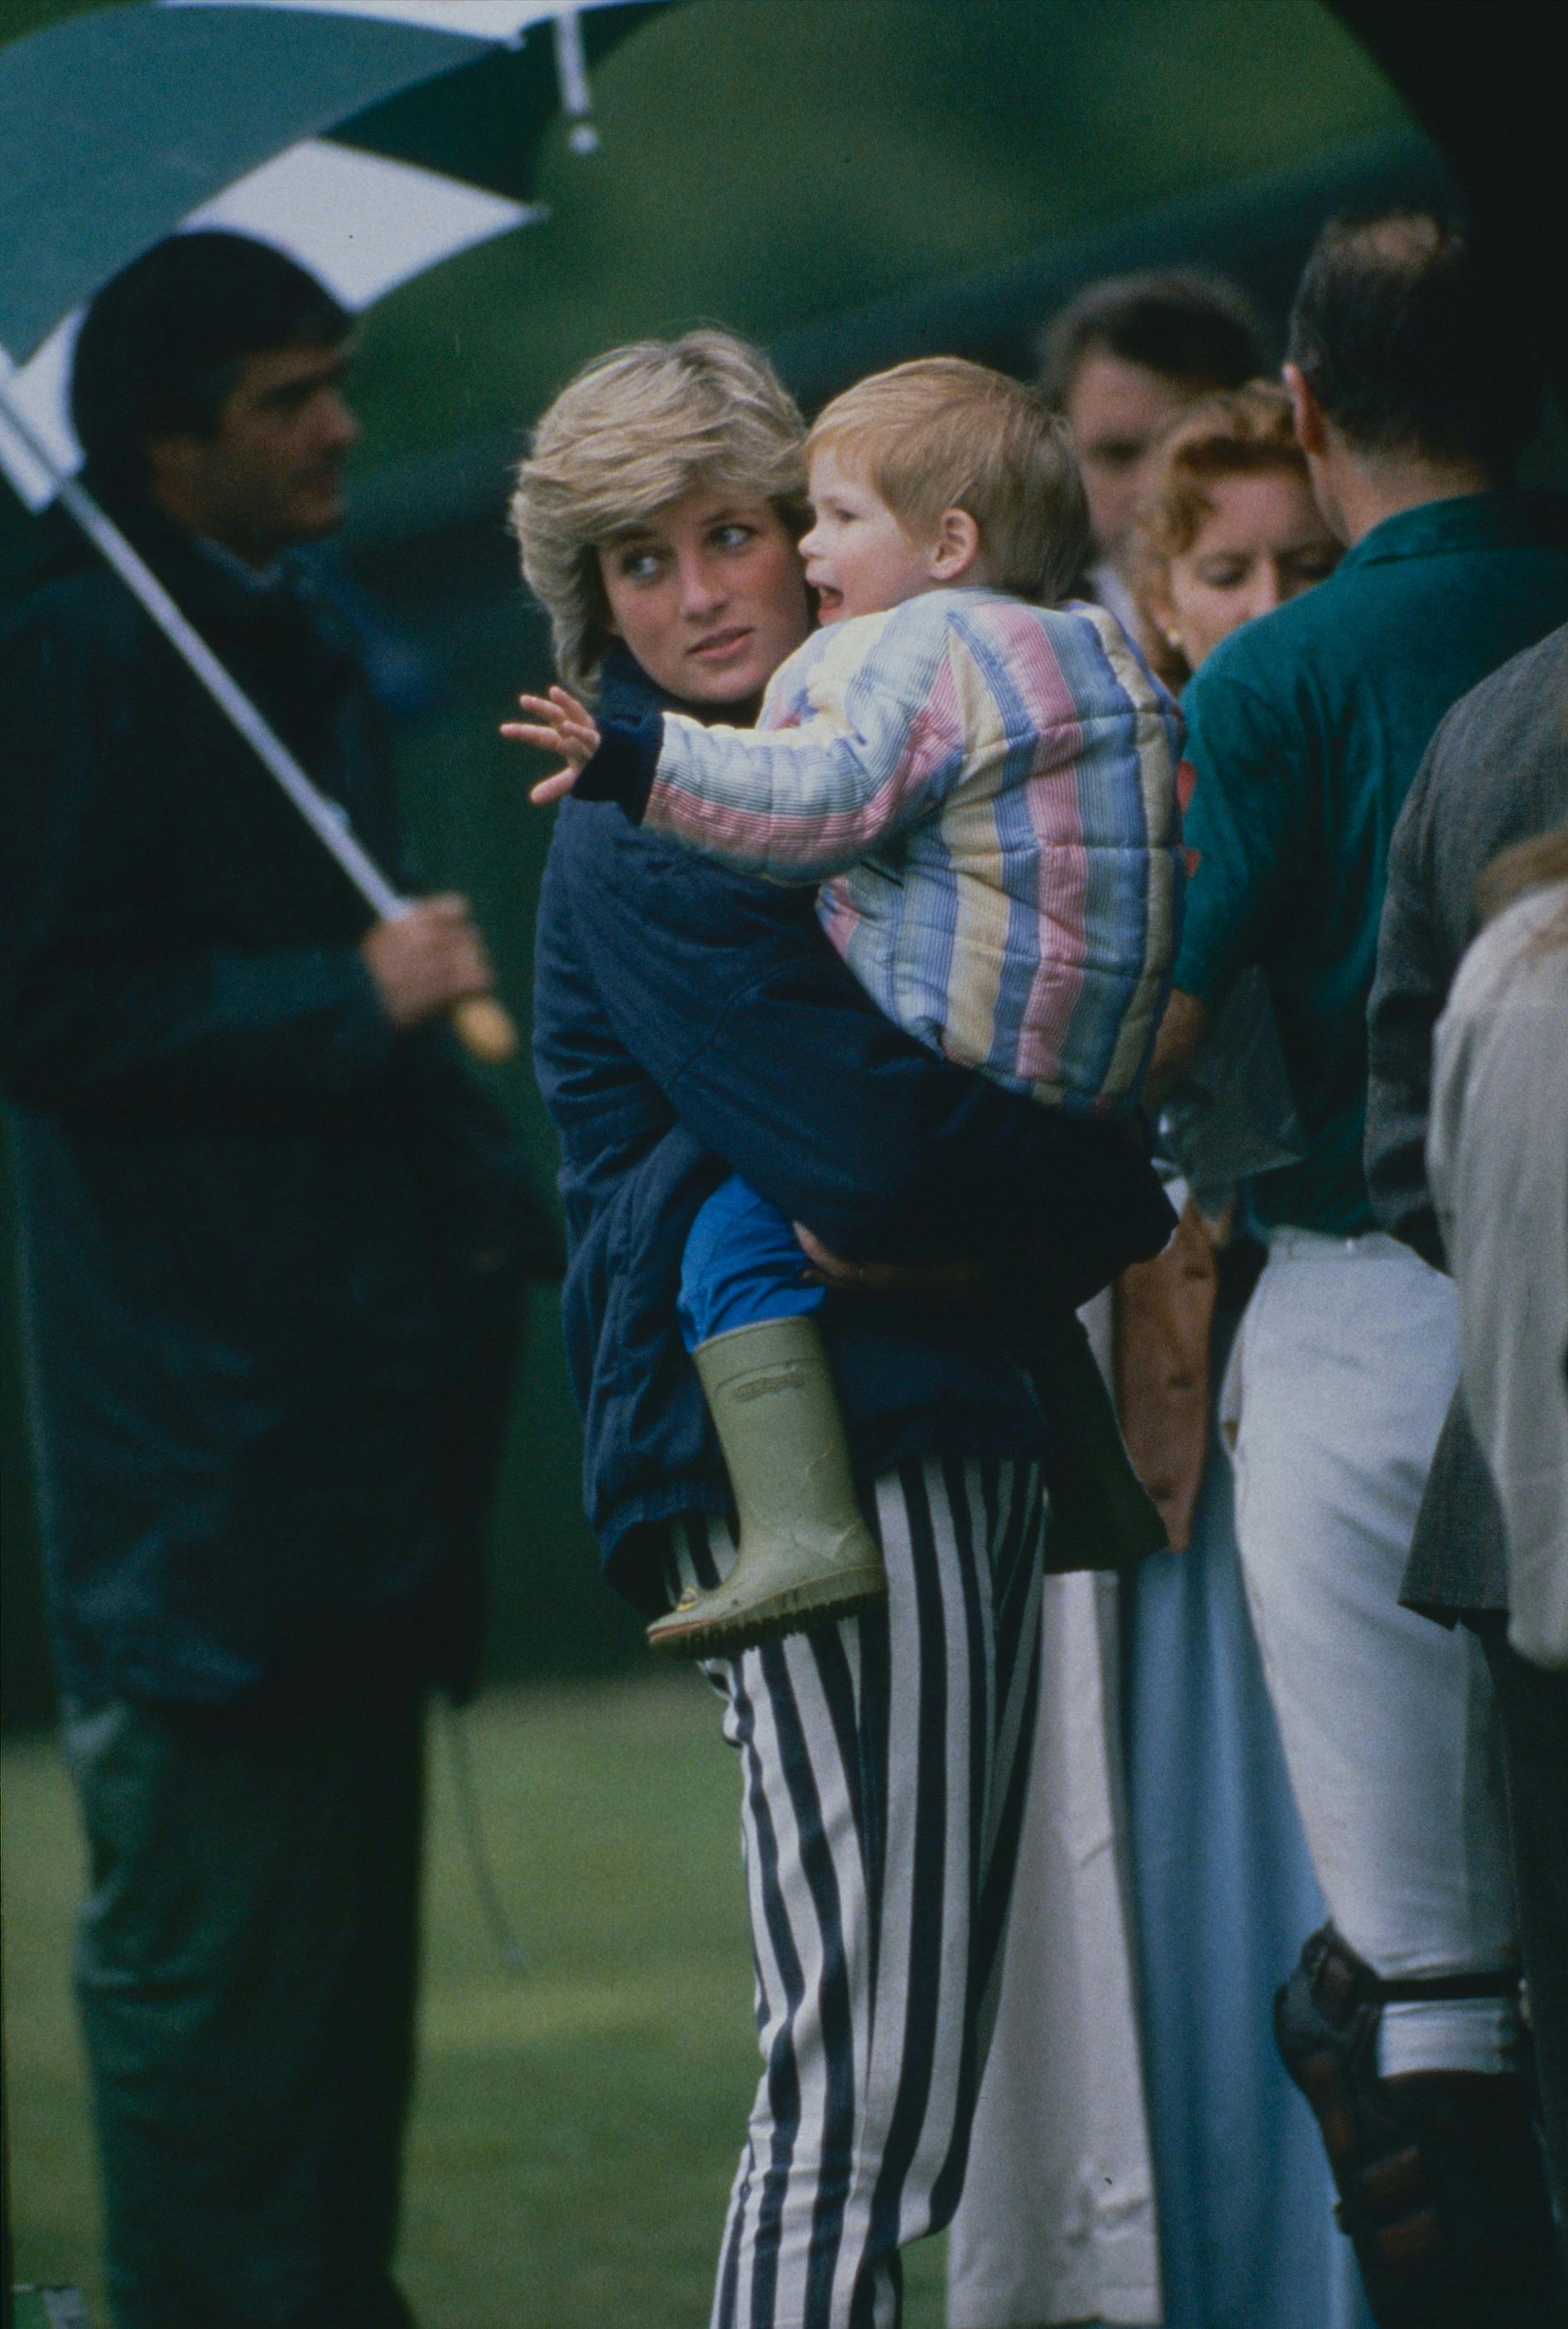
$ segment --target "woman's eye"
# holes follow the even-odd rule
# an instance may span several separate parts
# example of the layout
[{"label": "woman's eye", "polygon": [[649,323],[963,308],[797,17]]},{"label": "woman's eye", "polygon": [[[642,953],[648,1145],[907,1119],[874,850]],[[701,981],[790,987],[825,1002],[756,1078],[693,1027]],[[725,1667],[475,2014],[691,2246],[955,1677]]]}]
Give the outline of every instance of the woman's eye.
[{"label": "woman's eye", "polygon": [[1246,578],[1249,570],[1246,562],[1228,560],[1212,561],[1197,567],[1197,580],[1207,587],[1223,591],[1240,587]]},{"label": "woman's eye", "polygon": [[1305,582],[1315,583],[1327,577],[1334,570],[1337,561],[1337,553],[1332,552],[1300,555],[1289,561],[1290,570],[1294,575]]},{"label": "woman's eye", "polygon": [[755,538],[755,529],[742,523],[731,523],[715,530],[713,539],[716,546],[725,549],[737,549],[744,546]]},{"label": "woman's eye", "polygon": [[656,552],[643,551],[623,552],[617,561],[617,571],[623,579],[638,581],[650,580],[658,570],[658,561]]}]

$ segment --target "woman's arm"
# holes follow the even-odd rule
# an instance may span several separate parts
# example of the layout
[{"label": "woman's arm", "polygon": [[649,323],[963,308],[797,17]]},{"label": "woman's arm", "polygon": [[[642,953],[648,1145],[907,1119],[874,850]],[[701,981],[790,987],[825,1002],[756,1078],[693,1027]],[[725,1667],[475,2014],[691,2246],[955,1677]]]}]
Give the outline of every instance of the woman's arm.
[{"label": "woman's arm", "polygon": [[1174,1220],[1148,1163],[1117,1129],[1067,1119],[940,1060],[884,1021],[820,934],[806,900],[719,872],[601,806],[573,804],[563,813],[552,851],[551,907],[541,922],[536,1055],[545,1098],[561,1118],[584,1101],[583,1048],[571,1001],[586,974],[618,1040],[696,1137],[833,1252],[864,1260],[902,1261],[1045,1247],[1064,1292],[1077,1300],[1165,1242]]}]

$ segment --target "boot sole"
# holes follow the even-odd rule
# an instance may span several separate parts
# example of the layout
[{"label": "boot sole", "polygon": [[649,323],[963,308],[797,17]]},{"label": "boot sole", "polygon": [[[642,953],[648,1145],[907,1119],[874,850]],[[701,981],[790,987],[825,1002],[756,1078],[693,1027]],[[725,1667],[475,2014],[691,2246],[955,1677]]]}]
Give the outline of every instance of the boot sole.
[{"label": "boot sole", "polygon": [[855,1572],[789,1589],[749,1609],[723,1618],[695,1617],[685,1625],[666,1620],[647,1630],[649,1647],[658,1653],[693,1658],[735,1655],[751,1647],[864,1611],[887,1598],[887,1579],[882,1571]]}]

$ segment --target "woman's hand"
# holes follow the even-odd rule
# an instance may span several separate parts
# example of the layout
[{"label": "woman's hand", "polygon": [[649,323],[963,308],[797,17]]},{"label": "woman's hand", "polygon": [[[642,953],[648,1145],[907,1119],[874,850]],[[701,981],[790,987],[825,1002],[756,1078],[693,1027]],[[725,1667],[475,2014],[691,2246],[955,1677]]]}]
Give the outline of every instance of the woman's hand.
[{"label": "woman's hand", "polygon": [[921,1264],[854,1262],[832,1253],[805,1225],[796,1221],[791,1228],[808,1262],[805,1278],[838,1292],[910,1297],[966,1310],[989,1310],[997,1291],[991,1273],[980,1262],[945,1260]]},{"label": "woman's hand", "polygon": [[531,716],[527,722],[503,722],[499,732],[506,738],[543,750],[559,753],[567,765],[532,787],[529,798],[537,806],[547,806],[571,792],[581,768],[600,748],[600,731],[583,705],[559,685],[552,687],[547,697],[522,694],[518,700],[521,709]]}]

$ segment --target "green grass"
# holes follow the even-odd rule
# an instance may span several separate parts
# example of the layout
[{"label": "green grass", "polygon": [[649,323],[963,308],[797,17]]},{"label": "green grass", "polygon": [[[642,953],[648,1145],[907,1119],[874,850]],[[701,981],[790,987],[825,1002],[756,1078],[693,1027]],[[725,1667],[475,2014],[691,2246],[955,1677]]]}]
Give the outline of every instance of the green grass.
[{"label": "green grass", "polygon": [[[705,2324],[719,2225],[756,2073],[749,1960],[737,1846],[738,1778],[705,1684],[685,1677],[543,1689],[494,1697],[468,1716],[477,1789],[500,1887],[529,1955],[524,1977],[504,1972],[478,1909],[458,1831],[449,1742],[435,1730],[421,2073],[411,2145],[401,2277],[426,2329],[695,2329]],[[18,2277],[76,2282],[88,2294],[95,2329],[103,2323],[85,2080],[71,2016],[67,1959],[81,1858],[69,1788],[51,1741],[8,1744],[4,1752],[5,1949]],[[906,2329],[938,2329],[942,2319],[940,2243],[911,2255]]]}]

